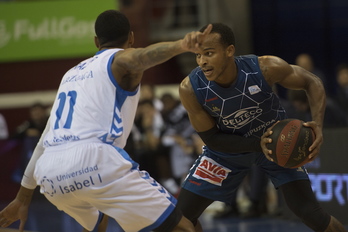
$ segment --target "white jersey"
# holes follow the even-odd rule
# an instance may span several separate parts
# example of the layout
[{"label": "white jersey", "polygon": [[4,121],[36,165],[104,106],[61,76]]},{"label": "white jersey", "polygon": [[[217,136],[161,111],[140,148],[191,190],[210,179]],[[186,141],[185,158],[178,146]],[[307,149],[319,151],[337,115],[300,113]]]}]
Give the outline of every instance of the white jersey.
[{"label": "white jersey", "polygon": [[109,49],[107,50],[99,51],[96,55],[83,61],[68,71],[63,77],[58,90],[57,96],[51,111],[49,131],[44,138],[44,147],[50,147],[82,140],[90,140],[101,141],[122,148],[124,147],[132,127],[139,98],[139,88],[133,92],[126,91],[121,88],[116,81],[111,70],[111,64],[115,53],[121,49]]}]

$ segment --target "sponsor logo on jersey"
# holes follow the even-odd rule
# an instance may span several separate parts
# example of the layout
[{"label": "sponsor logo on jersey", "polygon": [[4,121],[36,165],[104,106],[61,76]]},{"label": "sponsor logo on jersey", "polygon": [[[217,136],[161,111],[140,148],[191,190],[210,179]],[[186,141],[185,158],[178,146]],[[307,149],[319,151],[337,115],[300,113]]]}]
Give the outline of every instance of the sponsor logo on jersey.
[{"label": "sponsor logo on jersey", "polygon": [[221,109],[215,106],[213,106],[212,109],[213,112],[221,111],[219,110]]},{"label": "sponsor logo on jersey", "polygon": [[244,108],[236,111],[228,116],[223,118],[222,122],[227,128],[238,129],[242,128],[244,126],[254,120],[261,115],[263,110],[257,106],[252,106],[254,107]]},{"label": "sponsor logo on jersey", "polygon": [[210,102],[218,99],[218,97],[216,96],[214,97],[209,99],[205,99],[205,102]]},{"label": "sponsor logo on jersey", "polygon": [[228,173],[232,171],[231,170],[221,165],[212,159],[207,157],[203,157],[200,162],[193,175],[195,178],[203,180],[215,185],[221,186],[223,181],[227,178]]},{"label": "sponsor logo on jersey", "polygon": [[252,85],[254,86],[249,86],[248,89],[250,94],[253,95],[262,91],[261,90],[257,85]]},{"label": "sponsor logo on jersey", "polygon": [[[271,121],[268,121],[250,130],[245,134],[244,135],[245,137],[249,137],[256,134],[256,136],[262,137],[261,136],[268,127],[272,125],[276,122],[276,119],[272,119]],[[261,132],[261,133],[258,132],[262,131]]]}]

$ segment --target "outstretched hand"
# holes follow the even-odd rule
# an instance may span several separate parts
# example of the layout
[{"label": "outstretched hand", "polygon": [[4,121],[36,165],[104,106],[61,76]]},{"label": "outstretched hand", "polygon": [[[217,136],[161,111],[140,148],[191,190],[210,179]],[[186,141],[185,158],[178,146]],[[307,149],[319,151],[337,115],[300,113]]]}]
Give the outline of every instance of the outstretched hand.
[{"label": "outstretched hand", "polygon": [[7,227],[17,220],[21,220],[20,221],[19,231],[22,232],[24,231],[24,227],[28,217],[28,211],[34,190],[35,189],[29,189],[22,186],[21,186],[19,190],[15,199],[6,207],[0,212],[0,227]]},{"label": "outstretched hand", "polygon": [[20,224],[19,231],[22,232],[24,231],[24,227],[27,220],[28,214],[29,204],[25,204],[17,199],[15,199],[4,209],[0,212],[0,226],[3,227],[7,227],[17,220],[20,220]]},{"label": "outstretched hand", "polygon": [[183,49],[192,52],[197,52],[199,48],[202,44],[204,40],[205,40],[207,36],[211,31],[213,27],[212,24],[209,24],[206,29],[202,32],[196,31],[191,32],[185,35],[184,39],[182,41],[181,45]]}]

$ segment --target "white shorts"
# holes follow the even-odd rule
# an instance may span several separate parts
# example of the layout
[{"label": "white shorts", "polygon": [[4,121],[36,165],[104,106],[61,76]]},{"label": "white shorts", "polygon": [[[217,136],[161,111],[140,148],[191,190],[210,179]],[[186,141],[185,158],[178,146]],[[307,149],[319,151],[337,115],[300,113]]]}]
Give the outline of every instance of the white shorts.
[{"label": "white shorts", "polygon": [[37,162],[34,175],[38,185],[41,186],[40,190],[51,203],[71,216],[87,230],[93,230],[98,220],[99,211],[115,219],[123,229],[128,232],[143,231],[150,231],[159,226],[168,217],[175,207],[176,199],[165,190],[162,186],[149,176],[147,172],[139,171],[137,163],[131,160],[127,153],[122,149],[114,147],[110,145],[101,143],[77,143],[77,145],[63,148],[60,146],[46,149],[44,153]]}]

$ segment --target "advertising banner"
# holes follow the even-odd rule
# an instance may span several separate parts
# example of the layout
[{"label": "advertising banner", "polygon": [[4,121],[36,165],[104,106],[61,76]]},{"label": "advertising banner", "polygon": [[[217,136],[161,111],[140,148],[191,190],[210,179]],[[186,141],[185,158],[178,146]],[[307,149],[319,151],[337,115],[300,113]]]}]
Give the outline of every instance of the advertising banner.
[{"label": "advertising banner", "polygon": [[0,62],[7,62],[46,59],[88,56],[95,52],[93,37],[94,37],[94,23],[96,18],[102,11],[110,9],[117,9],[117,0],[65,0],[63,1],[43,1],[21,2],[0,2]]}]

